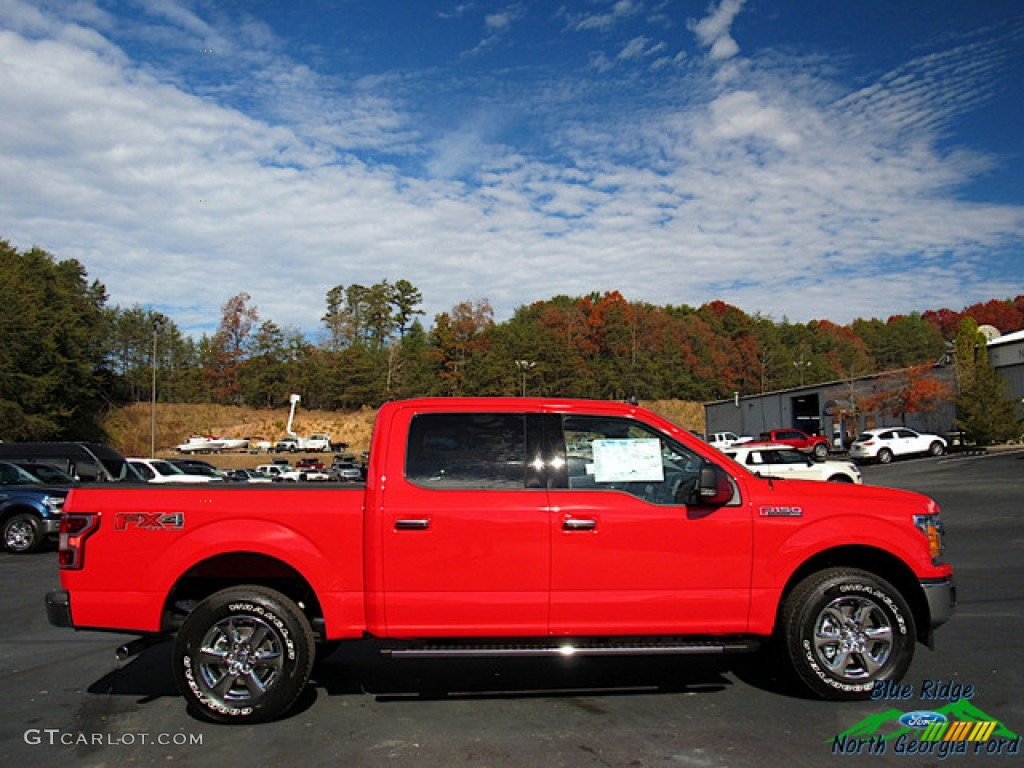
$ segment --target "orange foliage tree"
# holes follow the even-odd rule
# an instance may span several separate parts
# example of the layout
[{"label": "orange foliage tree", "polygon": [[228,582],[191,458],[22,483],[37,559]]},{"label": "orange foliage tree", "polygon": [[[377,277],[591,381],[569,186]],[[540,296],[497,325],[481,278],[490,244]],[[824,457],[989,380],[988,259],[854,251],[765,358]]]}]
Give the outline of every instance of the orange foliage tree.
[{"label": "orange foliage tree", "polygon": [[951,401],[956,395],[950,386],[934,378],[931,363],[924,364],[885,374],[879,377],[879,391],[860,400],[859,408],[862,412],[886,414],[900,419],[905,426],[907,414],[934,412],[941,403]]}]

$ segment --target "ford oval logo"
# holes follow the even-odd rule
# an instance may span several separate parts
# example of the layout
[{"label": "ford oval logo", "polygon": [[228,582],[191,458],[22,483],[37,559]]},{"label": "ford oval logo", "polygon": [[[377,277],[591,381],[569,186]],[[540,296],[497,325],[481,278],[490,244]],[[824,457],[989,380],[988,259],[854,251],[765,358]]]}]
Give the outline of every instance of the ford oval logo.
[{"label": "ford oval logo", "polygon": [[911,728],[920,729],[926,729],[931,723],[938,722],[946,722],[947,718],[945,715],[931,711],[913,711],[903,715],[899,718],[899,722],[903,725]]}]

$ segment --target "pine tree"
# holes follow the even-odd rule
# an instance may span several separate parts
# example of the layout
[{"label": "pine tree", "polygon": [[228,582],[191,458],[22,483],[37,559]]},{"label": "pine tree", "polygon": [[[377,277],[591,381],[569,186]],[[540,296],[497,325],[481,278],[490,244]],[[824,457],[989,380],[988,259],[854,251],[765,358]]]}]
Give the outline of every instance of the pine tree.
[{"label": "pine tree", "polygon": [[1019,435],[1021,427],[1008,394],[1006,382],[1000,378],[989,360],[986,337],[979,332],[977,322],[968,316],[961,321],[959,332],[954,342],[954,351],[958,389],[956,425],[966,433],[967,438],[981,444],[1005,441]]}]

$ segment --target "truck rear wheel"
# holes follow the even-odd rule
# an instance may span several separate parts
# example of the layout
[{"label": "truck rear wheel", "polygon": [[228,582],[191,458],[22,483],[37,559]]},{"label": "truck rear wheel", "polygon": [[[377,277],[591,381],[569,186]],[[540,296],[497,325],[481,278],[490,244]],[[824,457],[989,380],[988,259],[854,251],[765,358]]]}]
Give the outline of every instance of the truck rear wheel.
[{"label": "truck rear wheel", "polygon": [[296,604],[280,593],[263,587],[249,586],[225,589],[206,598],[187,616],[177,635],[173,659],[175,679],[191,710],[202,717],[220,723],[250,723],[272,720],[288,712],[307,686],[315,655],[314,637],[308,621]]},{"label": "truck rear wheel", "polygon": [[887,582],[865,571],[842,568],[832,568],[811,575],[795,587],[784,603],[781,620],[782,646],[795,676],[814,695],[827,699],[850,700],[869,698],[876,681],[901,679],[912,662],[916,633],[912,614],[901,593]]},{"label": "truck rear wheel", "polygon": [[30,513],[15,513],[3,523],[2,532],[3,545],[12,553],[21,554],[29,553],[39,549],[45,539],[38,517]]}]

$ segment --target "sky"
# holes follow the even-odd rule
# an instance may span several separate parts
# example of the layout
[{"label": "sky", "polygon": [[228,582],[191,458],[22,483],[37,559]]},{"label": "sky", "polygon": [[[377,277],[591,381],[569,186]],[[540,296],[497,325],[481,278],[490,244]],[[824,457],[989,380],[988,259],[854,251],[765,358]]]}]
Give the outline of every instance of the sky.
[{"label": "sky", "polygon": [[537,300],[617,290],[631,301],[696,306],[717,299],[777,320],[852,322],[1024,294],[1024,2],[1009,0],[591,0],[492,2],[468,0],[133,0],[0,0],[0,238],[23,250],[37,245],[61,259],[76,258],[108,289],[110,306],[138,305],[165,313],[187,334],[215,331],[226,299],[246,291],[263,319],[315,334],[331,287],[406,279],[423,293],[424,322],[464,301],[489,301],[499,322]]}]

